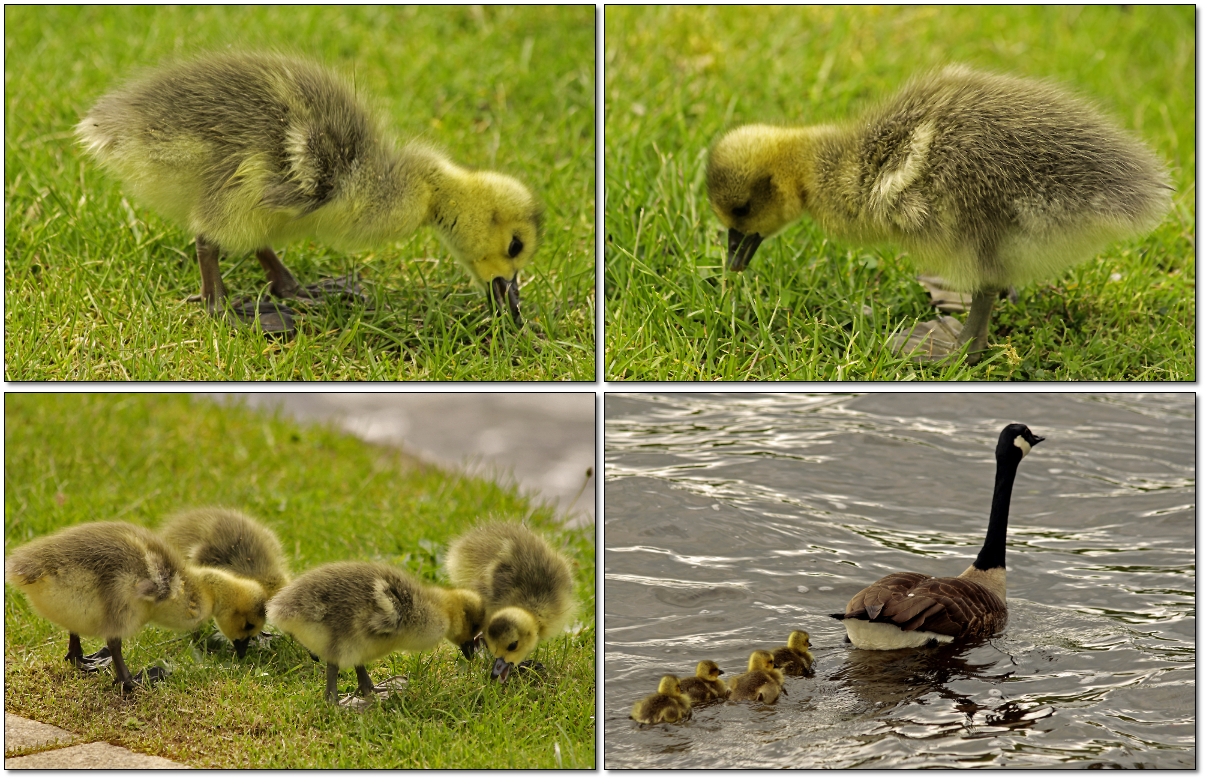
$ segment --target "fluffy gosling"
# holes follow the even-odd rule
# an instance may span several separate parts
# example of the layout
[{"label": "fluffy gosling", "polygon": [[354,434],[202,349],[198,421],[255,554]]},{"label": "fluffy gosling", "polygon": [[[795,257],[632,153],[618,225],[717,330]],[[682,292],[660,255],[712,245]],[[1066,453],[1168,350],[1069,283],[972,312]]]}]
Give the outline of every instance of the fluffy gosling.
[{"label": "fluffy gosling", "polygon": [[[266,599],[276,594],[290,579],[280,542],[272,531],[248,515],[236,510],[213,507],[184,511],[170,518],[159,530],[163,538],[182,555],[189,564],[217,568],[259,583],[264,590]],[[232,642],[240,659],[246,655],[249,638]]]},{"label": "fluffy gosling", "polygon": [[[195,235],[203,301],[212,315],[228,304],[218,264],[220,253],[255,252],[275,296],[304,299],[334,290],[330,281],[304,289],[276,256],[272,246],[311,237],[344,251],[374,246],[405,237],[425,225],[432,226],[457,259],[519,323],[518,271],[533,258],[541,232],[542,208],[527,187],[505,174],[464,169],[421,141],[398,147],[348,81],[315,63],[281,54],[210,54],[168,66],[136,80],[101,98],[76,127],[78,138],[90,153],[125,184],[134,196]],[[290,309],[238,302],[229,312],[248,323],[257,319],[265,332],[293,333]]]},{"label": "fluffy gosling", "polygon": [[1047,82],[990,74],[955,66],[910,81],[899,93],[852,123],[803,127],[742,126],[727,133],[711,148],[707,168],[709,201],[728,230],[728,261],[732,270],[744,270],[760,244],[808,212],[826,233],[860,242],[894,241],[910,251],[922,270],[939,275],[953,287],[973,293],[972,309],[957,340],[957,350],[967,343],[971,361],[986,347],[993,301],[1002,289],[1054,276],[1112,242],[1151,231],[1169,210],[1171,189],[1164,165],[1151,150],[1084,101]]},{"label": "fluffy gosling", "polygon": [[519,524],[497,523],[473,529],[450,544],[445,565],[454,584],[482,595],[486,608],[486,622],[483,636],[486,647],[495,660],[492,676],[504,683],[512,669],[532,653],[539,641],[561,633],[574,614],[573,581],[569,561],[541,537]]},{"label": "fluffy gosling", "polygon": [[692,711],[691,700],[682,693],[679,680],[673,675],[664,675],[660,681],[657,692],[635,703],[630,715],[631,719],[641,724],[674,723],[690,718]]},{"label": "fluffy gosling", "polygon": [[694,676],[680,680],[680,689],[691,698],[693,705],[718,699],[724,699],[730,694],[730,687],[718,677],[724,673],[715,662],[708,660],[701,660],[697,665]]},{"label": "fluffy gosling", "polygon": [[364,666],[395,650],[428,650],[445,638],[464,649],[481,630],[483,615],[482,599],[471,591],[446,589],[426,584],[414,576],[388,564],[349,561],[325,564],[305,573],[283,588],[268,604],[268,620],[327,663],[325,698],[333,703],[338,699],[337,680],[339,669],[354,667],[361,697],[371,697],[375,688]]},{"label": "fluffy gosling", "polygon": [[793,630],[788,637],[787,646],[777,648],[772,651],[773,659],[773,666],[781,670],[786,676],[803,676],[808,674],[813,670],[814,658],[810,650],[809,636],[807,632],[800,630]]},{"label": "fluffy gosling", "polygon": [[[265,596],[258,584],[212,568],[188,566],[163,539],[147,529],[124,522],[94,522],[73,526],[28,542],[12,551],[5,563],[5,580],[26,594],[37,613],[69,631],[69,645],[66,659],[85,671],[95,671],[108,660],[103,652],[84,656],[80,636],[104,638],[117,681],[128,692],[145,678],[132,676],[121,653],[121,643],[148,623],[185,631],[193,630],[212,615],[227,638],[238,642],[260,632],[264,622]],[[153,681],[161,676],[154,667],[145,680]]]},{"label": "fluffy gosling", "polygon": [[769,705],[776,702],[784,686],[784,674],[774,667],[772,654],[766,650],[756,650],[750,655],[747,672],[730,680],[731,691],[729,697],[730,701],[758,701]]}]

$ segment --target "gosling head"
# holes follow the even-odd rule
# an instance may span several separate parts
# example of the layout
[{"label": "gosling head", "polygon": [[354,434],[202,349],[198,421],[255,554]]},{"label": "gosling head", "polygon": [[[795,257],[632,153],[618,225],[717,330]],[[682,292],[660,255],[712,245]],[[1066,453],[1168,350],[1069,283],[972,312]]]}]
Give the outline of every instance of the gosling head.
[{"label": "gosling head", "polygon": [[438,215],[436,223],[438,230],[458,261],[468,268],[475,278],[487,285],[490,298],[501,312],[506,307],[517,325],[521,325],[517,272],[531,261],[537,249],[542,232],[543,208],[529,189],[517,180],[495,172],[479,171],[468,173],[462,204],[456,205],[456,214],[446,218]]},{"label": "gosling head", "polygon": [[661,677],[657,691],[661,695],[674,697],[682,695],[682,691],[679,680],[676,676],[668,674]]},{"label": "gosling head", "polygon": [[[254,581],[227,575],[212,581],[216,588],[214,594],[213,613],[216,624],[223,635],[230,640],[239,658],[243,658],[246,654],[250,640],[260,634],[266,622],[266,610],[267,598],[262,587]],[[212,572],[219,570],[205,570]]]},{"label": "gosling head", "polygon": [[492,674],[501,683],[505,682],[512,668],[527,657],[536,647],[538,640],[538,629],[536,621],[530,613],[515,607],[510,607],[499,611],[490,620],[484,632],[484,641],[488,650],[496,659]]},{"label": "gosling head", "polygon": [[805,193],[795,174],[799,168],[801,153],[795,144],[799,133],[789,129],[763,125],[747,125],[735,129],[722,136],[710,150],[707,167],[707,188],[711,207],[728,230],[728,263],[732,270],[743,271],[762,241],[776,234],[805,212]]},{"label": "gosling head", "polygon": [[749,657],[748,672],[765,671],[771,671],[775,669],[773,655],[768,650],[756,650]]},{"label": "gosling head", "polygon": [[809,650],[810,645],[808,632],[800,630],[795,630],[790,633],[787,642],[787,646],[791,651],[799,653]]},{"label": "gosling head", "polygon": [[453,589],[450,593],[453,599],[453,604],[450,614],[450,623],[446,636],[449,641],[458,646],[466,659],[471,661],[482,638],[482,630],[485,618],[485,610],[483,601],[480,595],[472,591],[464,589]]},{"label": "gosling head", "polygon": [[724,674],[724,671],[720,669],[716,663],[710,660],[701,660],[696,667],[696,677],[708,681],[716,681],[720,675]]}]

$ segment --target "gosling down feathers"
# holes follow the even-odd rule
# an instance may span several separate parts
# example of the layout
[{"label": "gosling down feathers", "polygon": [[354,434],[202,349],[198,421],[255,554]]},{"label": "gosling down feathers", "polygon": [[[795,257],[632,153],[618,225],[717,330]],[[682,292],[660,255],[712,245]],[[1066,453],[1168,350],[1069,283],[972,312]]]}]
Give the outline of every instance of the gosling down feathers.
[{"label": "gosling down feathers", "polygon": [[635,703],[630,715],[631,719],[641,724],[674,723],[691,717],[692,709],[692,701],[682,693],[680,681],[673,675],[664,675],[660,680],[657,692]]},{"label": "gosling down feathers", "polygon": [[[280,542],[272,531],[249,516],[236,510],[219,508],[201,508],[180,513],[169,519],[160,530],[161,535],[189,564],[216,568],[259,583],[264,590],[266,600],[275,594],[290,580]],[[240,659],[246,654],[249,639],[243,639],[233,644]]]},{"label": "gosling down feathers", "polygon": [[983,546],[975,562],[956,578],[934,578],[920,573],[900,572],[887,575],[856,594],[848,603],[845,612],[831,615],[845,624],[849,641],[858,649],[890,650],[985,637],[1001,632],[1007,625],[1005,545],[1011,493],[1018,466],[1033,446],[1046,439],[1034,435],[1025,424],[1011,424],[1002,429],[996,448],[997,469],[988,528]]},{"label": "gosling down feathers", "polygon": [[[407,236],[423,226],[431,225],[455,256],[519,324],[518,271],[533,258],[541,230],[542,208],[529,190],[517,180],[495,172],[466,170],[420,141],[398,147],[349,82],[314,62],[273,54],[214,54],[164,67],[101,98],[76,127],[78,138],[91,154],[122,181],[134,196],[195,235],[204,302],[212,314],[226,306],[226,293],[218,267],[219,254],[255,252],[276,297],[305,299],[333,289],[324,283],[304,290],[272,250],[274,245],[311,237],[343,251],[375,246]],[[261,329],[291,333],[290,320],[273,321],[289,308],[262,311]],[[258,313],[254,307],[232,306],[233,315],[252,322]]]},{"label": "gosling down feathers", "polygon": [[104,655],[83,656],[80,636],[101,637],[106,641],[117,679],[125,692],[133,688],[137,679],[130,675],[121,652],[121,642],[149,622],[175,630],[193,630],[212,615],[223,634],[236,643],[258,633],[264,624],[265,596],[258,584],[212,568],[188,566],[162,538],[147,529],[124,522],[94,522],[73,526],[34,540],[15,549],[5,561],[5,580],[26,594],[37,613],[69,631],[68,661],[83,669],[94,669]]},{"label": "gosling down feathers", "polygon": [[814,658],[810,650],[809,636],[807,632],[800,630],[795,630],[790,633],[787,642],[787,646],[777,648],[772,651],[774,666],[782,671],[785,675],[794,676],[805,676],[813,669]]},{"label": "gosling down feathers", "polygon": [[370,697],[375,689],[364,666],[395,650],[428,650],[444,639],[464,648],[480,631],[484,612],[480,597],[470,591],[446,589],[426,584],[412,575],[388,564],[349,561],[325,564],[303,574],[281,590],[268,604],[268,619],[327,663],[326,699],[336,701],[338,670],[354,667],[361,697]]},{"label": "gosling down feathers", "polygon": [[695,676],[685,678],[679,681],[680,689],[689,696],[693,704],[697,704],[718,699],[725,699],[729,694],[731,688],[718,677],[724,673],[715,662],[708,660],[703,660],[698,663]]},{"label": "gosling down feathers", "polygon": [[486,647],[495,660],[492,676],[504,683],[512,668],[527,658],[541,641],[562,632],[575,612],[572,572],[566,558],[539,536],[519,524],[497,523],[474,529],[451,543],[445,564],[453,583],[481,595],[485,604],[486,618],[483,639]]},{"label": "gosling down feathers", "polygon": [[764,650],[756,650],[750,655],[747,672],[730,680],[731,691],[729,697],[730,701],[755,701],[771,704],[776,702],[783,688],[784,682],[784,675],[780,670],[775,668],[771,652]]},{"label": "gosling down feathers", "polygon": [[1112,242],[1151,231],[1169,210],[1171,189],[1164,166],[1152,151],[1086,103],[1047,82],[989,74],[956,65],[914,80],[891,98],[852,123],[803,127],[742,126],[721,137],[710,151],[707,167],[709,201],[728,232],[728,263],[733,270],[744,270],[761,243],[807,213],[829,234],[865,242],[894,241],[912,253],[921,269],[938,275],[958,290],[973,291],[972,307],[957,344],[969,342],[971,358],[986,347],[993,300],[1004,288],[1054,276]]}]

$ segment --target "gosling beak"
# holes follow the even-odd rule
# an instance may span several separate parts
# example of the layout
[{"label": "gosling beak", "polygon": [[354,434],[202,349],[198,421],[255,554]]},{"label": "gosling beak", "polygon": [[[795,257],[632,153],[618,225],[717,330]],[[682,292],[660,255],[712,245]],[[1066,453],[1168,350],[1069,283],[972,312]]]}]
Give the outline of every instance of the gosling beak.
[{"label": "gosling beak", "polygon": [[492,678],[498,679],[501,684],[505,682],[511,670],[512,664],[501,658],[497,658],[494,664],[492,674]]},{"label": "gosling beak", "polygon": [[744,271],[763,239],[759,234],[755,233],[744,235],[735,229],[731,228],[728,233],[728,261],[730,269],[734,271]]},{"label": "gosling beak", "polygon": [[506,305],[514,322],[517,327],[524,325],[520,314],[518,284],[517,278],[515,275],[510,281],[502,277],[497,277],[492,280],[490,287],[491,299],[501,313]]},{"label": "gosling beak", "polygon": [[239,659],[244,658],[247,652],[249,646],[250,638],[242,638],[244,639],[233,640],[232,643]]},{"label": "gosling beak", "polygon": [[462,643],[460,646],[461,651],[467,660],[472,660],[481,640],[482,635],[480,634]]}]

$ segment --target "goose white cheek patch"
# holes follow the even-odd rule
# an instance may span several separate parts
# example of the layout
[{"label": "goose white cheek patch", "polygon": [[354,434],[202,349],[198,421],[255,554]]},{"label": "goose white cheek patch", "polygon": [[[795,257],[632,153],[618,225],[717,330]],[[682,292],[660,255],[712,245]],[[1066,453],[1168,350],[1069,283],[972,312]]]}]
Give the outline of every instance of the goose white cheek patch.
[{"label": "goose white cheek patch", "polygon": [[1014,440],[1014,445],[1018,447],[1021,451],[1023,456],[1025,456],[1029,453],[1031,446],[1024,438],[1023,436],[1017,436]]}]

